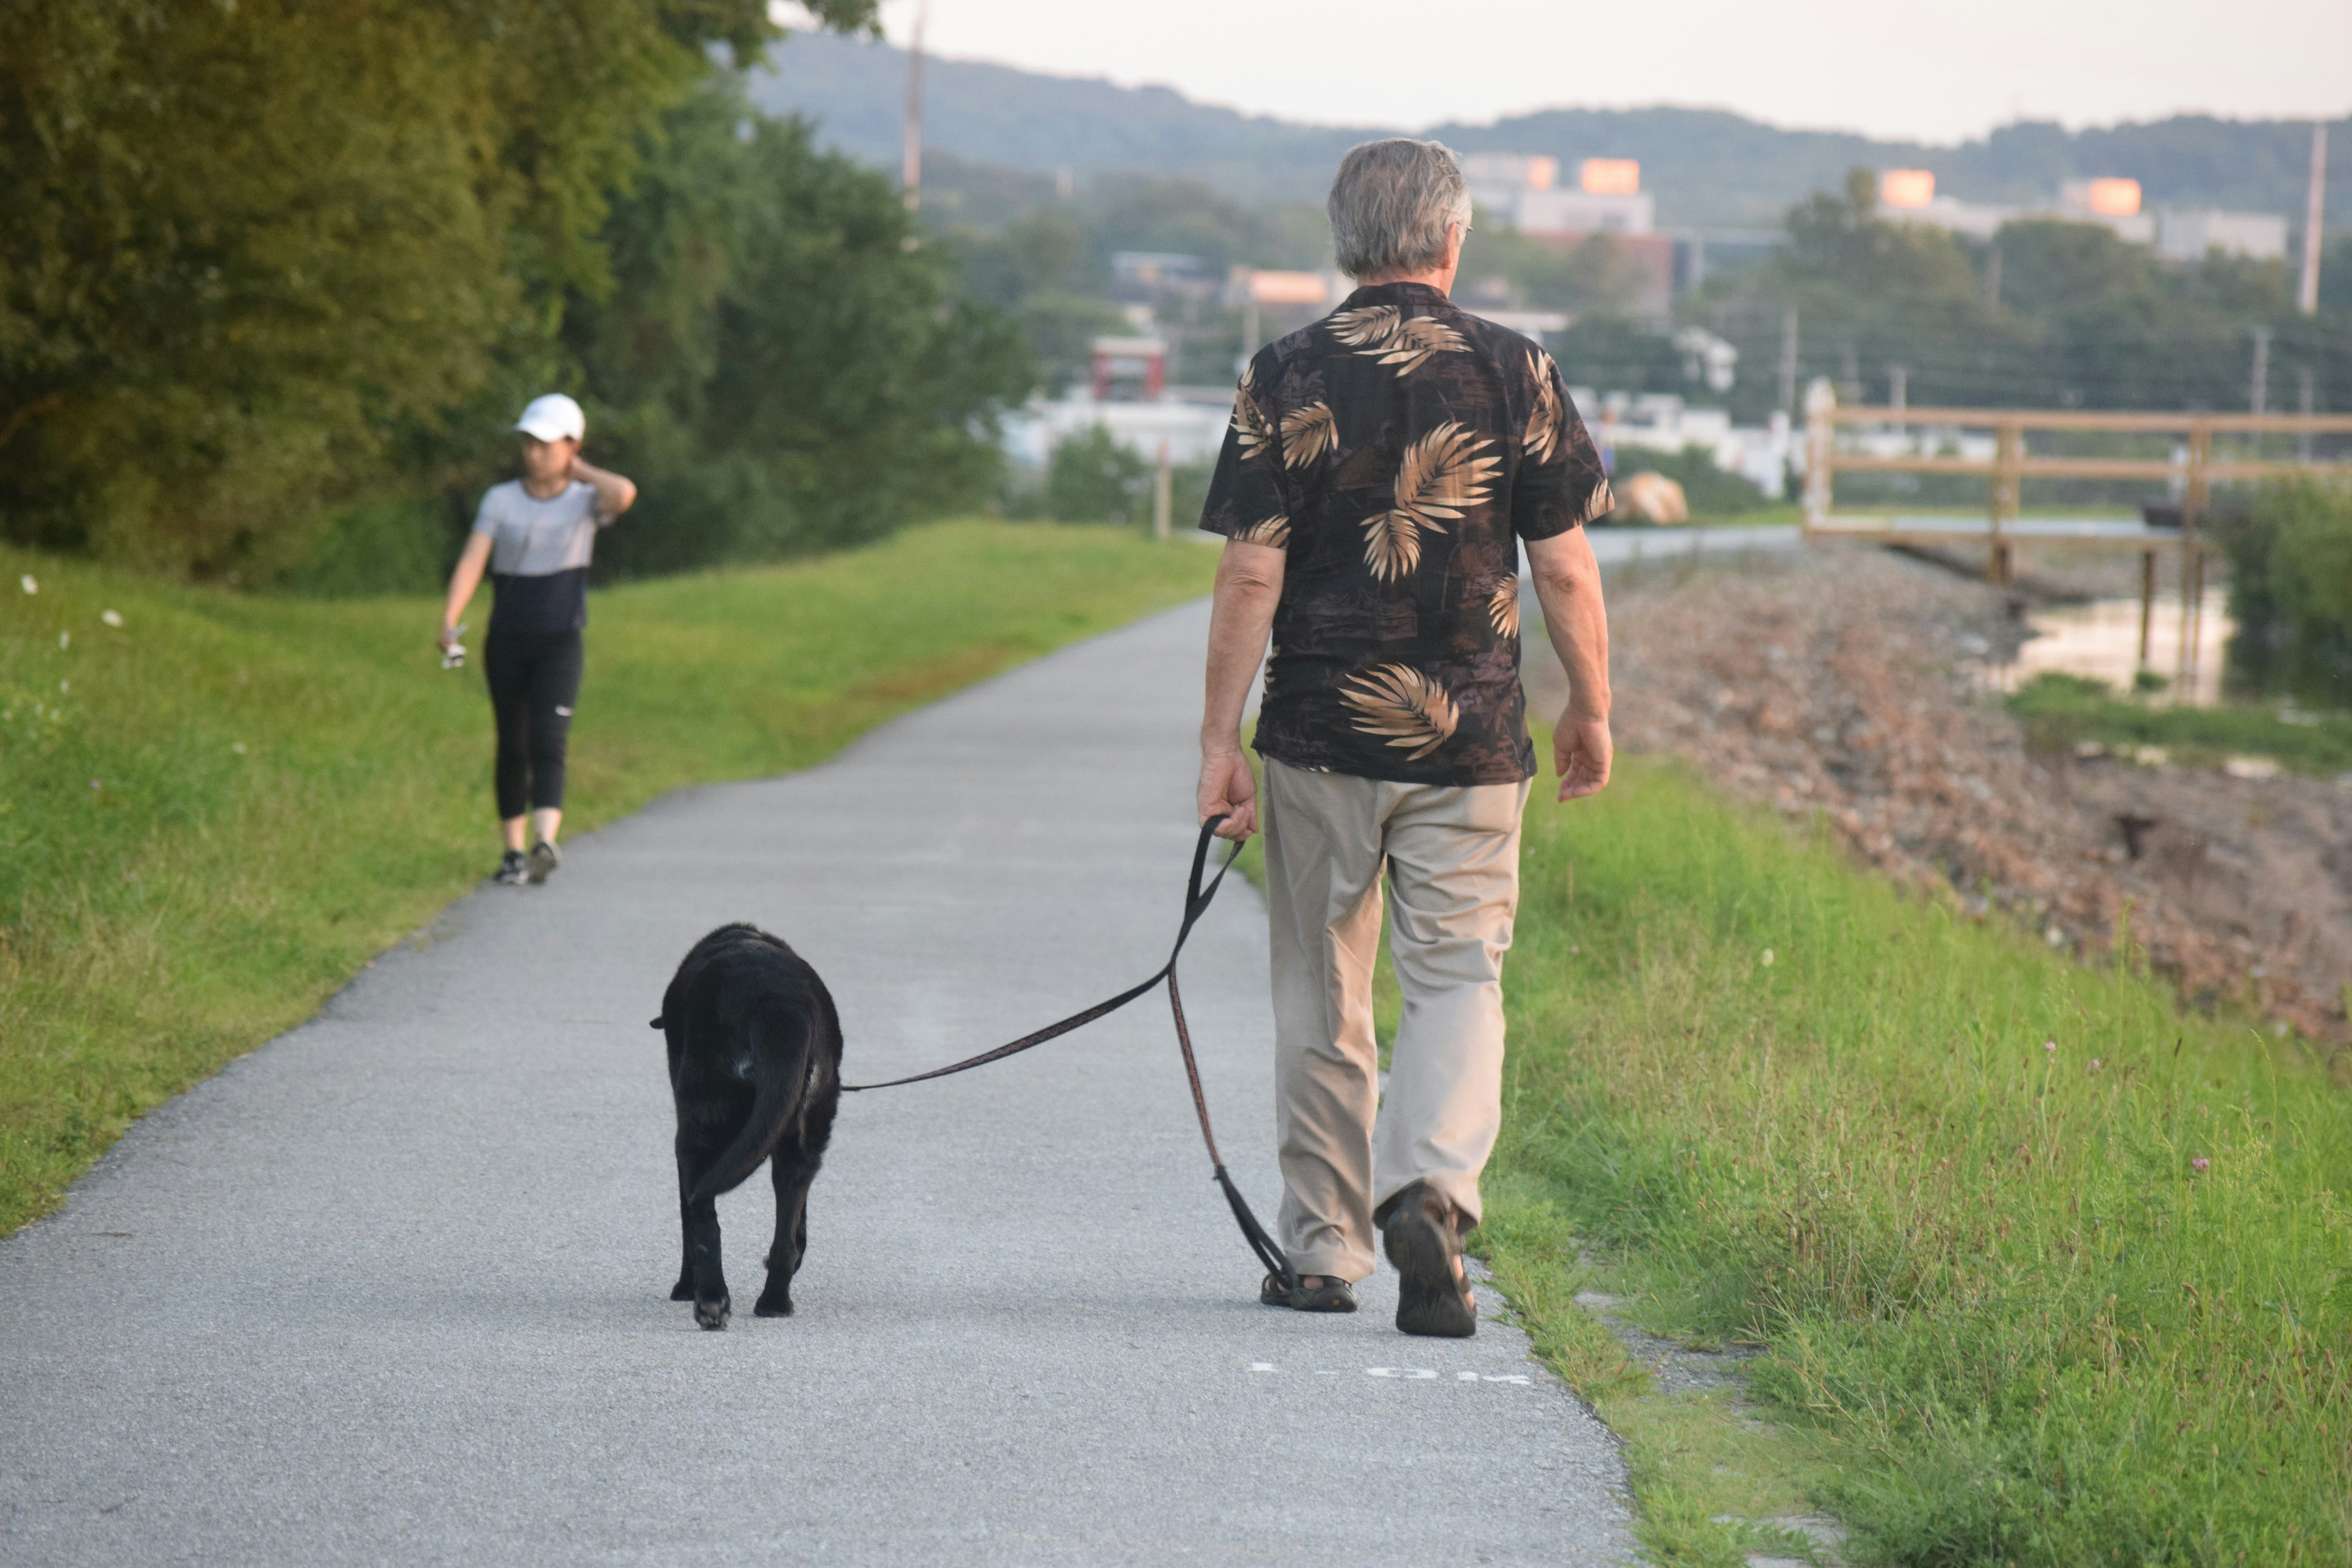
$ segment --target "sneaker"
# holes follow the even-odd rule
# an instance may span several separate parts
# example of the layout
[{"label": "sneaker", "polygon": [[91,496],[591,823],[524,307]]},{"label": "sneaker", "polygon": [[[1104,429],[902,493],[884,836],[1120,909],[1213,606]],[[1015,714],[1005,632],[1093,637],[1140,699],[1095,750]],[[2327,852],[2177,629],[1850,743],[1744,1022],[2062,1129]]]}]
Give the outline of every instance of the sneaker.
[{"label": "sneaker", "polygon": [[509,849],[504,853],[493,879],[496,884],[511,886],[523,884],[528,877],[528,863],[522,852]]},{"label": "sneaker", "polygon": [[1475,1334],[1476,1317],[1468,1283],[1455,1271],[1461,1250],[1456,1216],[1450,1202],[1423,1183],[1415,1181],[1392,1198],[1382,1226],[1385,1252],[1402,1277],[1396,1327],[1404,1333],[1422,1336],[1467,1338]]},{"label": "sneaker", "polygon": [[557,845],[542,838],[536,843],[530,855],[528,879],[532,885],[543,884],[561,863],[561,854]]}]

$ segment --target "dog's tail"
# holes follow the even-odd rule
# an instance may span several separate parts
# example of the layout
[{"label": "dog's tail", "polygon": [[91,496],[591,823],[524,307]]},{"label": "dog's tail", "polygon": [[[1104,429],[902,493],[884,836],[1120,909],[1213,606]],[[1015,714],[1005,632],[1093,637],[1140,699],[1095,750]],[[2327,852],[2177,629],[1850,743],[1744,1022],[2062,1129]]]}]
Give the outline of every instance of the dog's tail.
[{"label": "dog's tail", "polygon": [[698,1181],[687,1198],[689,1204],[730,1191],[747,1179],[772,1154],[803,1100],[816,1064],[814,1058],[814,1023],[806,1008],[771,1005],[750,1021],[755,1083],[754,1103],[742,1129]]}]

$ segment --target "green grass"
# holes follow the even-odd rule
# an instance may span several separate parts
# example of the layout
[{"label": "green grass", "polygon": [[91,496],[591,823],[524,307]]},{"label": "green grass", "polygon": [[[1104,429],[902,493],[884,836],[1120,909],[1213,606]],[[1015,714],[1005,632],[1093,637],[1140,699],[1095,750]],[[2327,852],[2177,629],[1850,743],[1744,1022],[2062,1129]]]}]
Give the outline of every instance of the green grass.
[{"label": "green grass", "polygon": [[2043,673],[2011,695],[2007,705],[2026,727],[2029,743],[2042,749],[2062,749],[2087,740],[2117,746],[2161,745],[2178,761],[2194,764],[2215,763],[2235,754],[2268,756],[2298,772],[2326,775],[2352,770],[2352,713],[2304,713],[2289,706],[2157,707],[2122,698],[2105,681],[2057,673]]},{"label": "green grass", "polygon": [[[136,1116],[308,1016],[373,957],[478,882],[496,858],[488,713],[478,668],[445,674],[430,642],[438,605],[422,598],[314,603],[190,588],[79,563],[0,549],[0,1235],[45,1210]],[[572,744],[567,828],[588,830],[688,782],[767,774],[816,763],[871,725],[1035,654],[1206,591],[1216,556],[1113,530],[962,522],[916,529],[877,547],[790,565],[697,575],[603,591],[593,595],[586,679]]]},{"label": "green grass", "polygon": [[[2313,1065],[2243,1026],[2188,1017],[2142,973],[2078,966],[2006,929],[1904,895],[1773,822],[1728,807],[1673,766],[1628,759],[1608,794],[1572,808],[1530,805],[1508,998],[1512,1032],[1506,1118],[1479,1243],[1542,1352],[1628,1437],[1648,1545],[1664,1562],[1735,1563],[1765,1537],[1718,1514],[1758,1520],[1813,1499],[1854,1529],[1850,1558],[1914,1564],[2346,1563],[2352,1549],[2352,1100]],[[1760,1344],[1749,1383],[1765,1423],[1660,1394],[1572,1295],[1597,1283],[1651,1331],[1698,1342]]]}]

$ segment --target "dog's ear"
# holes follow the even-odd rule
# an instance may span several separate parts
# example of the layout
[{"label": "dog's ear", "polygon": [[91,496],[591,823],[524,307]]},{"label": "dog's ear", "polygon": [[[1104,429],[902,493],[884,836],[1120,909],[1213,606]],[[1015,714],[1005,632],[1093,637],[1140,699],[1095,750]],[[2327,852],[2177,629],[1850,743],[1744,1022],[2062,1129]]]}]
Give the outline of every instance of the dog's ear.
[{"label": "dog's ear", "polygon": [[649,1028],[661,1029],[665,1027],[665,1018],[658,1016],[649,1021]]}]

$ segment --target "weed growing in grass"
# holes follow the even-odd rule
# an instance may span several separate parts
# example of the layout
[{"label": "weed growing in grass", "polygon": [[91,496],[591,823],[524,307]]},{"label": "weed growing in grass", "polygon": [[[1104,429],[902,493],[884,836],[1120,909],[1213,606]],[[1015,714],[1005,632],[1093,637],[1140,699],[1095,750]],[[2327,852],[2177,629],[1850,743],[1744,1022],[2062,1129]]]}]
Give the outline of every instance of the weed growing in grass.
[{"label": "weed growing in grass", "polygon": [[[1529,812],[1509,998],[1513,1032],[1506,1122],[1482,1244],[1547,1356],[1606,1410],[1627,1376],[1572,1302],[1586,1267],[1570,1237],[1601,1244],[1632,1310],[1654,1331],[1763,1344],[1750,1385],[1809,1445],[1791,1463],[1856,1531],[1856,1552],[1907,1563],[2344,1563],[2352,1533],[2352,1226],[2341,1200],[2352,1171],[2352,1100],[2248,1030],[2183,1016],[2143,977],[2076,966],[1999,927],[1906,898],[1770,823],[1727,809],[1675,769],[1629,760],[1611,792],[1575,810]],[[1633,1434],[1652,1546],[1674,1561],[1719,1561],[1734,1543],[1696,1531],[1684,1494],[1713,1496],[1704,1477]]]},{"label": "weed growing in grass", "polygon": [[[489,710],[477,672],[443,674],[431,638],[438,605],[408,597],[322,604],[192,589],[78,563],[0,550],[0,573],[21,574],[0,621],[0,1234],[38,1213],[139,1114],[308,1015],[372,957],[476,882],[494,858]],[[1207,590],[1214,552],[1151,543],[1127,531],[972,523],[915,529],[875,548],[788,565],[667,579],[593,595],[585,681],[572,742],[568,826],[590,829],[682,784],[810,766],[877,722],[1045,650]]]}]

